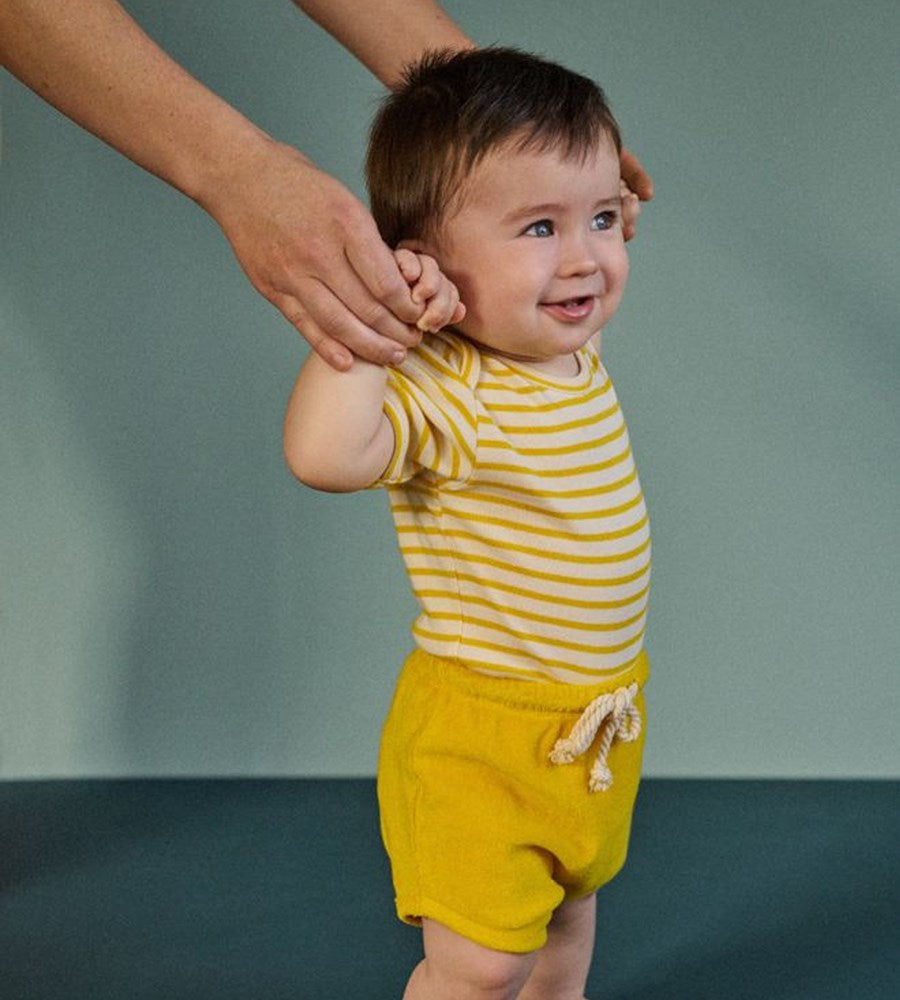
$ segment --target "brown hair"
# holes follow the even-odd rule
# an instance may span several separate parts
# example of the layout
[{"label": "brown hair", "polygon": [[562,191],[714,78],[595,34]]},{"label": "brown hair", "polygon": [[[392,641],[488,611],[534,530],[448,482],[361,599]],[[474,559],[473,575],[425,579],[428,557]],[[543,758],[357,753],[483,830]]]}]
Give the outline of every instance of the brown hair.
[{"label": "brown hair", "polygon": [[513,142],[516,149],[559,149],[565,157],[583,158],[597,148],[605,136],[621,151],[620,132],[601,89],[587,78],[541,58],[509,48],[490,48],[457,52],[431,52],[407,70],[399,89],[385,99],[372,126],[366,163],[366,176],[372,212],[385,243],[394,248],[401,240],[433,236],[451,202],[479,160],[506,142]]}]

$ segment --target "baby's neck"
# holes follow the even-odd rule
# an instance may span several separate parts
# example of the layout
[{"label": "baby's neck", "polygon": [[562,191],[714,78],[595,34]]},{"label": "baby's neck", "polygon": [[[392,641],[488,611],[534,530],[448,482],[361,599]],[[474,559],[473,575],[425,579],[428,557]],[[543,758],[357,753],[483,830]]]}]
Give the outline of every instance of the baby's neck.
[{"label": "baby's neck", "polygon": [[567,378],[573,378],[581,372],[581,365],[578,355],[574,353],[560,355],[547,359],[536,359],[525,356],[520,356],[507,352],[500,351],[482,344],[458,330],[452,328],[457,335],[470,340],[483,354],[511,361],[545,375]]}]

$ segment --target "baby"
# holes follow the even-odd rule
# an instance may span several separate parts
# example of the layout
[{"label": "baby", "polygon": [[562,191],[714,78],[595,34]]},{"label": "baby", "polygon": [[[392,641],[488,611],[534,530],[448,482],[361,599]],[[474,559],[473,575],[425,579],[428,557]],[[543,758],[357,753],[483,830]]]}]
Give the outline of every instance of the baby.
[{"label": "baby", "polygon": [[341,374],[311,354],[297,379],[285,420],[285,453],[291,471],[306,484],[329,492],[386,486],[402,552],[421,611],[412,629],[416,647],[403,668],[383,737],[377,778],[383,837],[390,857],[399,917],[423,927],[425,958],[411,975],[404,1000],[582,1000],[593,949],[596,890],[615,876],[625,859],[642,755],[643,687],[650,671],[643,647],[649,586],[650,541],[647,515],[620,406],[600,356],[599,333],[619,306],[629,270],[623,235],[619,129],[596,84],[555,64],[513,50],[490,49],[430,56],[409,71],[403,86],[386,100],[373,126],[367,164],[372,211],[417,300],[428,304],[419,325],[427,332],[402,365],[387,369],[360,361]]}]

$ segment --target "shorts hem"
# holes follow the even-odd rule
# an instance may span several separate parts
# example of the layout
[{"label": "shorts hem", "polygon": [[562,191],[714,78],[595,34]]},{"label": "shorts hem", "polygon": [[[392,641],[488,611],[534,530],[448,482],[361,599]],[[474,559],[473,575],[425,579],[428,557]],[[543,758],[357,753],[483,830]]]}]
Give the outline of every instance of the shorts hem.
[{"label": "shorts hem", "polygon": [[396,902],[397,915],[402,922],[415,926],[421,926],[423,918],[437,922],[478,945],[497,951],[520,954],[525,954],[540,950],[547,943],[547,924],[543,921],[522,928],[508,929],[484,926],[433,900],[422,897],[415,906],[407,906],[399,897]]}]

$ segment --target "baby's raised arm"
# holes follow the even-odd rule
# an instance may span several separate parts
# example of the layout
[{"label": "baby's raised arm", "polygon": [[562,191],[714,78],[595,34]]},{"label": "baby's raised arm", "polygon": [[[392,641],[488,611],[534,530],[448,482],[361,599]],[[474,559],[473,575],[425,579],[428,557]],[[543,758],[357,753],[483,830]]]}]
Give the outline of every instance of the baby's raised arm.
[{"label": "baby's raised arm", "polygon": [[359,360],[346,372],[337,372],[312,352],[304,363],[289,399],[284,426],[284,452],[286,461],[294,476],[312,488],[333,492],[350,492],[367,487],[377,479],[390,460],[394,442],[392,427],[383,411],[383,405],[387,374],[383,367]]},{"label": "baby's raised arm", "polygon": [[[349,371],[336,371],[313,352],[304,362],[288,403],[284,427],[284,453],[288,466],[297,478],[312,488],[332,492],[350,492],[365,488],[377,480],[389,463],[394,449],[393,429],[383,409],[388,370],[380,366],[358,359]],[[418,324],[424,330],[436,330],[463,318],[465,311],[455,287],[442,273],[433,258],[407,250],[396,250],[395,254],[400,270],[411,289],[414,301],[427,305]]]}]

